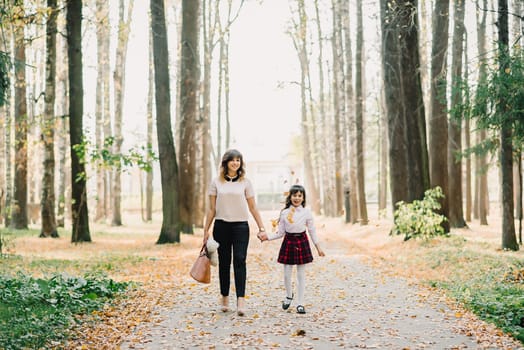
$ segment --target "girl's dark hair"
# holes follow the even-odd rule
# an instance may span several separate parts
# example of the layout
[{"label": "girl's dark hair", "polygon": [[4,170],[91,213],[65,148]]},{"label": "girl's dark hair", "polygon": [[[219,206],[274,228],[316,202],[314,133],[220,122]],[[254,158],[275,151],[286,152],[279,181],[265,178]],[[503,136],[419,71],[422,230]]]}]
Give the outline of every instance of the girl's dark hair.
[{"label": "girl's dark hair", "polygon": [[223,180],[227,180],[226,176],[228,171],[228,167],[227,166],[228,162],[236,158],[240,158],[240,166],[238,170],[237,169],[238,180],[242,180],[243,179],[245,175],[245,171],[243,157],[241,153],[238,150],[234,149],[230,149],[225,152],[222,158],[220,169],[221,176]]},{"label": "girl's dark hair", "polygon": [[303,199],[302,206],[305,207],[306,203],[306,192],[304,187],[300,185],[292,185],[286,198],[285,205],[285,209],[289,208],[291,205],[291,196],[296,193],[300,191],[303,195]]}]

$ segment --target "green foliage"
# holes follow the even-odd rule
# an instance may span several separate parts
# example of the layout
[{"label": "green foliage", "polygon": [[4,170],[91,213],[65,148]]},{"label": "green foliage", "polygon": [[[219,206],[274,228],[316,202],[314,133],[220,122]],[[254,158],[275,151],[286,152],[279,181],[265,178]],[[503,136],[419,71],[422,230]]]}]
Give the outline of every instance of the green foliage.
[{"label": "green foliage", "polygon": [[128,283],[118,282],[95,275],[87,275],[83,278],[58,274],[48,279],[36,278],[19,273],[16,277],[0,276],[0,344],[6,349],[36,349],[45,347],[50,340],[59,340],[67,337],[67,330],[72,323],[76,322],[75,315],[84,314],[99,309],[110,299],[127,289]]},{"label": "green foliage", "polygon": [[8,255],[13,248],[14,246],[14,242],[13,244],[14,238],[12,232],[8,230],[2,229],[0,229],[0,258],[2,258]]},{"label": "green foliage", "polygon": [[[131,167],[136,166],[147,172],[152,171],[154,161],[158,160],[151,144],[137,148],[130,148],[128,153],[114,153],[112,149],[115,142],[116,142],[114,137],[107,137],[102,148],[98,148],[92,145],[88,140],[84,140],[81,144],[73,145],[73,148],[82,163],[93,163],[100,167],[115,169],[119,171],[125,171]],[[85,180],[85,174],[79,174],[76,181]]]},{"label": "green foliage", "polygon": [[486,275],[478,276],[477,279],[463,283],[457,283],[453,284],[445,283],[441,286],[451,291],[454,297],[481,318],[492,323],[507,333],[524,343],[524,289],[522,284],[509,283],[505,279],[501,279],[499,275],[493,273]]},{"label": "green foliage", "polygon": [[[522,147],[524,140],[524,83],[524,56],[520,47],[515,47],[512,51],[512,55],[508,57],[495,56],[495,66],[489,71],[485,82],[481,82],[477,87],[476,97],[474,101],[465,101],[464,109],[471,110],[471,117],[475,119],[479,128],[489,130],[499,130],[503,126],[507,126],[513,130],[514,145],[518,148]],[[503,62],[508,67],[503,71],[498,68]]]},{"label": "green foliage", "polygon": [[446,218],[434,211],[441,208],[438,199],[444,196],[440,187],[436,187],[426,191],[423,200],[415,200],[411,203],[407,203],[403,201],[397,203],[397,209],[394,213],[394,227],[389,235],[404,235],[404,241],[408,240],[412,238],[416,238],[429,239],[433,237],[446,235],[444,229],[441,225]]}]

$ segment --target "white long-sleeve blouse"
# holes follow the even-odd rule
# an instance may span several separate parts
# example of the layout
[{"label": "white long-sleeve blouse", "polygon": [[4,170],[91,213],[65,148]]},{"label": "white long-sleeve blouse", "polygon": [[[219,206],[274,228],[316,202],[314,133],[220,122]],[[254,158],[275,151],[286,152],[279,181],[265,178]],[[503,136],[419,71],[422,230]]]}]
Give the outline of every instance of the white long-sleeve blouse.
[{"label": "white long-sleeve blouse", "polygon": [[300,233],[306,231],[306,229],[314,245],[318,243],[318,239],[312,213],[309,208],[305,208],[301,206],[297,207],[291,206],[283,210],[280,215],[277,232],[268,235],[268,240],[274,240],[283,237],[286,233]]}]

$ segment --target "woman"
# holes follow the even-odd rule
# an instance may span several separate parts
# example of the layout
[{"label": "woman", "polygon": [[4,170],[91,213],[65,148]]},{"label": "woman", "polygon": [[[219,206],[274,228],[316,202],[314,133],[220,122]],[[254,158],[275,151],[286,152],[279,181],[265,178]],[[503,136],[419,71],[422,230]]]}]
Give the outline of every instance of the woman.
[{"label": "woman", "polygon": [[230,279],[231,259],[233,256],[233,264],[237,303],[237,314],[242,317],[245,313],[246,258],[249,239],[249,228],[248,223],[249,211],[257,223],[259,230],[259,234],[266,232],[259,212],[256,207],[254,190],[250,181],[246,178],[242,154],[237,150],[233,149],[225,152],[222,158],[219,174],[212,182],[208,191],[210,204],[204,227],[204,244],[208,241],[210,228],[214,219],[213,237],[219,244],[218,252],[219,260],[219,274],[221,298],[221,310],[226,313],[229,309],[229,299]]}]

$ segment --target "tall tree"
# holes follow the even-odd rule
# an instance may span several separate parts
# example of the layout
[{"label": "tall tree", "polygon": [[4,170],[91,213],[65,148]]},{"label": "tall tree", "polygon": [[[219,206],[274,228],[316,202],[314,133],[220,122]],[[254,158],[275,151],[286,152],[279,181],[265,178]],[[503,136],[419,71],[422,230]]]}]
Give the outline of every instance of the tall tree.
[{"label": "tall tree", "polygon": [[[516,251],[520,249],[516,239],[514,217],[513,192],[513,156],[512,133],[512,123],[510,118],[506,117],[510,108],[506,100],[505,86],[498,91],[502,91],[498,95],[497,112],[502,117],[500,131],[500,163],[502,182],[502,248]],[[508,73],[509,69],[509,41],[508,18],[508,0],[498,0],[498,27],[499,31],[498,38],[499,74],[502,78]],[[505,79],[501,79],[501,84],[505,84]]]},{"label": "tall tree", "polygon": [[179,180],[180,206],[180,219],[183,232],[189,233],[193,234],[194,214],[196,201],[194,191],[195,187],[196,165],[196,151],[195,147],[196,137],[198,112],[199,66],[199,1],[187,0],[182,0],[182,7],[181,63],[180,82],[180,107],[181,109],[179,154],[180,172],[182,175]]},{"label": "tall tree", "polygon": [[364,171],[365,167],[364,162],[364,146],[363,133],[364,127],[363,123],[364,105],[364,95],[363,88],[364,84],[363,69],[363,50],[364,45],[363,32],[362,0],[357,0],[357,35],[356,44],[355,73],[356,77],[355,84],[356,106],[355,110],[356,132],[356,145],[357,161],[356,165],[357,173],[358,204],[360,217],[360,224],[365,225],[368,223],[368,219],[365,194],[365,176]]},{"label": "tall tree", "polygon": [[[28,164],[27,157],[27,132],[28,118],[27,114],[26,69],[25,36],[25,26],[22,20],[16,26],[14,30],[15,42],[15,78],[16,80],[14,101],[15,107],[15,167],[13,197],[10,227],[17,229],[28,229],[27,208],[27,168]],[[24,0],[16,0],[14,11],[18,11],[17,18],[24,18]]]},{"label": "tall tree", "polygon": [[339,26],[335,29],[339,38],[339,49],[341,53],[342,74],[339,83],[341,92],[340,97],[341,101],[340,112],[342,116],[343,130],[344,150],[343,155],[347,154],[345,162],[346,169],[343,173],[343,179],[348,182],[344,191],[345,195],[349,196],[349,219],[351,223],[356,223],[359,218],[359,202],[358,165],[357,134],[356,111],[355,97],[353,83],[353,62],[351,42],[350,9],[350,2],[347,0],[338,0],[338,8],[336,21],[340,22]]},{"label": "tall tree", "polygon": [[[318,45],[318,49],[317,66],[319,83],[318,84],[319,94],[318,98],[319,128],[319,141],[316,152],[320,152],[327,149],[327,140],[326,133],[324,129],[327,128],[326,104],[324,70],[324,41],[318,0],[314,0],[316,30]],[[327,203],[329,184],[323,183],[326,181],[320,181],[321,176],[318,176],[319,181],[320,201],[324,208],[324,213],[333,216],[333,214],[329,212]],[[318,170],[320,174],[329,174],[327,165],[328,161],[325,157],[320,157]]]},{"label": "tall tree", "polygon": [[401,104],[397,102],[402,100],[401,83],[400,78],[401,72],[399,58],[400,53],[399,40],[398,18],[397,14],[398,8],[395,0],[381,0],[380,5],[382,44],[382,65],[383,73],[386,111],[387,117],[389,148],[389,170],[391,189],[391,198],[394,211],[396,202],[408,200],[408,161],[407,148],[405,140],[406,134],[406,123],[403,110]]},{"label": "tall tree", "polygon": [[[487,0],[483,0],[482,6],[479,6],[479,0],[477,0],[476,5],[477,10],[476,14],[477,24],[478,52],[479,59],[478,86],[475,99],[476,113],[480,115],[486,114],[487,106],[481,95],[487,84],[487,66],[488,62],[487,57],[488,52],[486,42],[486,29],[487,7]],[[475,206],[476,210],[474,210],[475,215],[479,220],[481,225],[488,225],[487,218],[488,191],[487,180],[488,165],[487,158],[487,154],[480,154],[475,156]],[[480,128],[477,135],[478,143],[482,143],[487,137],[486,129]]]},{"label": "tall tree", "polygon": [[[149,66],[147,106],[147,129],[146,134],[147,149],[152,151],[153,139],[153,114],[154,82],[154,65],[153,56],[152,29],[150,25],[149,30],[149,56],[148,54],[149,62]],[[153,192],[153,169],[152,169],[146,173],[146,205],[145,222],[152,222]],[[147,161],[148,163],[152,162],[151,152],[148,152],[147,157]]]},{"label": "tall tree", "polygon": [[55,108],[56,72],[56,46],[57,24],[57,0],[47,0],[47,5],[49,13],[46,25],[46,76],[45,95],[44,99],[45,103],[45,107],[43,119],[42,138],[44,145],[44,157],[42,187],[41,202],[41,222],[42,224],[40,237],[58,237],[55,210],[56,203],[55,196],[55,165],[54,142],[54,130],[56,126]]},{"label": "tall tree", "polygon": [[[123,141],[122,128],[123,110],[125,79],[125,73],[127,50],[134,0],[129,0],[127,11],[127,16],[125,16],[125,4],[124,0],[119,0],[119,25],[114,76],[114,92],[115,96],[114,123],[114,141],[113,150],[114,154],[121,154],[121,150]],[[113,181],[112,196],[113,200],[112,211],[112,226],[118,226],[122,225],[121,205],[121,167],[116,167],[113,172]]]},{"label": "tall tree", "polygon": [[[97,60],[97,76],[96,95],[95,116],[96,120],[95,137],[97,150],[105,147],[105,138],[111,135],[105,133],[107,129],[105,125],[111,123],[111,118],[106,107],[110,102],[105,100],[109,98],[110,89],[108,82],[109,71],[107,69],[109,66],[109,37],[110,33],[109,26],[109,2],[105,0],[96,0],[96,16]],[[107,203],[108,199],[106,195],[107,177],[107,171],[103,164],[99,164],[96,169],[97,197],[95,215],[95,221],[103,220],[107,215]]]},{"label": "tall tree", "polygon": [[344,116],[344,100],[340,91],[344,91],[343,86],[343,73],[344,75],[343,62],[342,39],[340,36],[342,26],[339,13],[340,2],[336,0],[332,0],[332,7],[333,26],[332,41],[333,63],[333,87],[332,91],[334,115],[334,141],[335,145],[334,156],[334,168],[335,188],[334,199],[336,204],[335,209],[336,215],[340,215],[343,211],[343,175],[342,152],[342,144],[343,140],[342,129],[342,119]]},{"label": "tall tree", "polygon": [[452,44],[451,85],[451,117],[448,127],[448,164],[449,186],[449,222],[451,227],[461,228],[466,226],[463,213],[462,168],[462,163],[460,155],[462,148],[462,126],[463,114],[462,110],[459,106],[463,105],[462,86],[462,60],[464,49],[464,38],[465,28],[464,24],[465,4],[465,0],[455,0],[454,5],[453,37]]},{"label": "tall tree", "polygon": [[[431,111],[429,119],[430,123],[430,130],[429,147],[431,156],[430,159],[430,175],[432,187],[440,186],[445,197],[440,200],[441,204],[440,213],[449,219],[449,198],[447,146],[448,142],[447,101],[446,95],[447,79],[447,62],[449,15],[449,0],[435,1],[433,16],[433,33],[431,69]],[[445,232],[449,232],[449,221],[445,220],[442,224]]]},{"label": "tall tree", "polygon": [[82,41],[82,0],[68,0],[66,5],[67,11],[66,21],[67,35],[69,78],[69,118],[70,140],[71,168],[72,206],[72,219],[73,223],[72,238],[72,242],[91,242],[89,227],[88,207],[87,198],[85,161],[82,149],[84,144],[83,125],[83,99],[84,95],[83,86]]},{"label": "tall tree", "polygon": [[[4,156],[5,158],[5,191],[1,197],[0,195],[0,208],[2,208],[0,213],[3,217],[5,227],[9,227],[10,225],[11,214],[10,213],[12,192],[13,181],[12,183],[12,170],[11,153],[12,145],[11,141],[12,129],[12,118],[11,109],[7,102],[11,100],[11,89],[7,89],[4,96],[6,104],[4,104],[4,122],[2,132],[3,132],[4,142],[3,146],[5,150]],[[3,43],[4,47],[10,46],[11,36],[8,36]],[[6,71],[6,78],[9,78],[10,73]],[[4,59],[7,59],[7,53],[4,53]]]},{"label": "tall tree", "polygon": [[408,201],[422,198],[425,190],[429,188],[429,164],[426,139],[426,131],[425,112],[422,89],[418,34],[418,16],[415,14],[417,10],[417,0],[402,2],[399,6],[399,35],[401,79],[402,103],[406,130],[405,141],[408,153]]},{"label": "tall tree", "polygon": [[301,107],[301,123],[302,137],[304,141],[303,146],[303,154],[306,182],[310,190],[312,207],[314,211],[319,211],[318,190],[315,183],[313,163],[313,150],[312,133],[309,126],[312,124],[308,115],[308,97],[309,85],[308,87],[309,67],[307,41],[307,15],[304,0],[297,0],[297,10],[298,20],[293,19],[294,29],[292,36],[293,43],[300,63],[300,85]]},{"label": "tall tree", "polygon": [[155,89],[156,123],[162,190],[162,209],[163,215],[161,231],[156,244],[180,242],[180,222],[179,199],[179,174],[171,123],[171,109],[170,90],[168,44],[164,4],[164,0],[150,0],[151,22],[153,42]]}]

